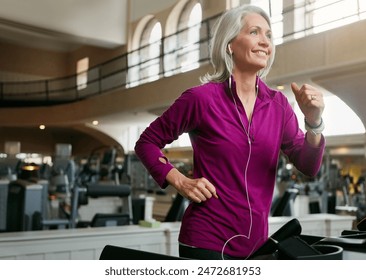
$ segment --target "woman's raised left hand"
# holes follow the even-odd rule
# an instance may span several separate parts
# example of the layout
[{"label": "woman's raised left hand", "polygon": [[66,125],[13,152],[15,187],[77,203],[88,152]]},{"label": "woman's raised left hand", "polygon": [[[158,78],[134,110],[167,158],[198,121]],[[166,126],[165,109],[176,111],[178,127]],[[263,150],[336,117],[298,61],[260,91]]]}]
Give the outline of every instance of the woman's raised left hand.
[{"label": "woman's raised left hand", "polygon": [[325,106],[322,92],[316,88],[308,84],[301,85],[301,89],[296,83],[291,83],[291,88],[294,94],[300,109],[304,115],[306,120],[309,125],[315,127],[321,124],[321,120],[322,115]]}]

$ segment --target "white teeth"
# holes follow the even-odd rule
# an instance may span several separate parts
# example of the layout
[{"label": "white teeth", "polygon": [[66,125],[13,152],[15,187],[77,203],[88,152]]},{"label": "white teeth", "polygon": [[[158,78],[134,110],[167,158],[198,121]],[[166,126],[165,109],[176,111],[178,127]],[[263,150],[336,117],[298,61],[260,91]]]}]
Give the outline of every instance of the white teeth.
[{"label": "white teeth", "polygon": [[266,56],[267,54],[267,53],[263,51],[259,51],[256,53],[262,56]]}]

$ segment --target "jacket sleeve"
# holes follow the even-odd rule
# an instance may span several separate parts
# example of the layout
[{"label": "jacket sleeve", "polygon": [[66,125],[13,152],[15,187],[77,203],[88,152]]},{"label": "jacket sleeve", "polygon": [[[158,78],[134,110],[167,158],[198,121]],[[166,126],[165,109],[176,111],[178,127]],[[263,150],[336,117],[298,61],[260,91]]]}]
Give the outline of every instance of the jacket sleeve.
[{"label": "jacket sleeve", "polygon": [[168,144],[172,143],[175,140],[183,133],[191,131],[197,124],[200,118],[198,114],[200,106],[196,94],[191,90],[187,90],[159,117],[152,122],[144,131],[140,136],[135,145],[135,151],[137,155],[150,174],[160,187],[165,188],[168,186],[166,179],[168,173],[174,166],[170,163],[168,159],[161,150]]},{"label": "jacket sleeve", "polygon": [[289,159],[300,172],[307,176],[313,177],[319,172],[322,162],[324,152],[325,148],[325,140],[322,134],[322,136],[320,145],[317,147],[310,145],[306,140],[306,136],[302,130],[299,127],[297,117],[289,103],[286,108],[284,128],[284,131],[281,149],[287,155]]}]

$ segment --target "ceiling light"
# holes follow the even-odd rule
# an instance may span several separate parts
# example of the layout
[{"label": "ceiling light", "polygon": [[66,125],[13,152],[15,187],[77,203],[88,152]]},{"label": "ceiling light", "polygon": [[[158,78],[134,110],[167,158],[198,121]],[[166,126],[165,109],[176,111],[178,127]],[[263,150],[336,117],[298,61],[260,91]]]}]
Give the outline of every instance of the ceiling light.
[{"label": "ceiling light", "polygon": [[45,129],[45,125],[41,125],[40,124],[39,129],[44,130]]}]

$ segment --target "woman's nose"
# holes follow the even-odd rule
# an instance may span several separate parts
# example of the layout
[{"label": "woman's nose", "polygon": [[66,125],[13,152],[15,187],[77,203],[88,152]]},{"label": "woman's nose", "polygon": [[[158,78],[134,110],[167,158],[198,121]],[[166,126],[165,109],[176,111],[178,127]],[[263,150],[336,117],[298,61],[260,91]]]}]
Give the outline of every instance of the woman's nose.
[{"label": "woman's nose", "polygon": [[258,42],[262,45],[269,46],[271,43],[270,37],[269,39],[268,36],[264,34],[263,33],[260,37],[260,42]]}]

